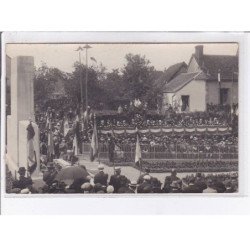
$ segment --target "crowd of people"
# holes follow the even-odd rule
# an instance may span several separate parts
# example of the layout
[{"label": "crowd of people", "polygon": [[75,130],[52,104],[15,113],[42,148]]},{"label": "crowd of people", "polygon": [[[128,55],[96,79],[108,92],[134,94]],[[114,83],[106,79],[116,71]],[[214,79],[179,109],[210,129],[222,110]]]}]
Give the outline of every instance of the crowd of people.
[{"label": "crowd of people", "polygon": [[[211,133],[207,132],[199,133],[180,133],[176,132],[170,133],[154,133],[150,132],[144,133],[139,136],[142,152],[146,158],[151,157],[158,159],[167,156],[171,158],[175,157],[180,158],[188,158],[193,159],[197,158],[216,159],[236,159],[238,156],[238,133],[233,131],[224,133]],[[142,129],[148,127],[152,128],[162,126],[182,126],[186,127],[199,126],[212,126],[221,125],[228,126],[232,116],[236,116],[238,106],[234,106],[232,110],[227,106],[208,104],[206,112],[184,113],[176,113],[169,104],[166,114],[159,119],[160,115],[146,117],[146,104],[139,104],[135,103],[138,107],[134,105],[130,105],[119,106],[115,119],[109,116],[101,117],[96,116],[99,146],[102,153],[107,152],[109,134],[103,134],[100,130],[110,128],[128,128],[140,124]],[[48,155],[48,135],[49,129],[51,129],[53,134],[54,152],[55,158],[63,158],[68,157],[69,151],[73,151],[73,140],[76,135],[79,148],[82,149],[82,143],[86,144],[90,144],[93,128],[93,116],[88,121],[87,126],[83,121],[79,121],[79,110],[78,106],[73,100],[67,99],[52,100],[42,104],[42,108],[37,108],[36,119],[40,129],[40,143],[41,155],[45,156]],[[116,146],[116,150],[122,153],[125,162],[129,161],[133,156],[134,149],[136,141],[136,133],[132,134],[126,133],[121,134],[117,133],[112,133]],[[48,127],[48,116],[51,122],[51,128]],[[69,129],[65,133],[65,126],[66,122]],[[134,112],[138,109],[139,113]],[[89,114],[93,113],[90,109]]]},{"label": "crowd of people", "polygon": [[238,171],[238,161],[234,161],[212,160],[199,160],[193,161],[195,160],[187,161],[158,161],[160,160],[155,161],[151,161],[143,160],[141,164],[143,170],[148,169],[152,172],[157,173],[163,173],[168,172],[173,168],[177,169],[179,173],[186,172],[190,172],[194,171],[199,172],[217,172]]},{"label": "crowd of people", "polygon": [[166,106],[166,111],[162,113],[148,114],[147,109],[128,109],[126,104],[123,109],[120,105],[118,108],[117,115],[113,117],[105,115],[106,116],[98,118],[98,126],[100,129],[105,128],[115,128],[138,127],[142,128],[155,127],[192,127],[207,126],[205,127],[214,126],[228,126],[232,125],[233,116],[237,116],[237,105],[235,104],[231,110],[230,105],[219,105],[207,104],[207,111],[203,112],[190,112],[186,113],[184,112],[180,113],[175,111],[170,104]]},{"label": "crowd of people", "polygon": [[85,166],[81,165],[76,167],[85,172],[84,175],[72,178],[71,183],[66,183],[58,178],[63,170],[52,163],[49,163],[43,174],[44,185],[38,188],[34,187],[32,179],[30,176],[26,176],[26,170],[23,166],[18,170],[19,177],[11,181],[12,185],[9,185],[7,192],[12,193],[28,194],[33,193],[48,193],[52,194],[59,193],[64,193],[97,194],[114,193],[118,194],[155,193],[231,193],[238,192],[238,177],[237,172],[226,173],[222,174],[203,174],[199,172],[195,174],[189,174],[182,178],[179,178],[176,169],[171,169],[170,174],[167,174],[163,183],[155,177],[152,176],[149,168],[144,168],[144,173],[140,175],[136,181],[132,181],[122,174],[122,170],[119,166],[114,168],[114,174],[109,177],[107,173],[104,172],[104,166],[100,164],[98,168],[98,172],[94,175],[88,173]]}]

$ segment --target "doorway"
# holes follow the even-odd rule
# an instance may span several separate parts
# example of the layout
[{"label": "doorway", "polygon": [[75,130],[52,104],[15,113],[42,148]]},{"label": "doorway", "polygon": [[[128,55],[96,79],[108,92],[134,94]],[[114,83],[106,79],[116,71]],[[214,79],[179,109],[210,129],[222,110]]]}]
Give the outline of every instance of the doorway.
[{"label": "doorway", "polygon": [[189,98],[190,100],[189,95],[183,95],[181,96],[182,104],[181,110],[184,111],[189,111]]},{"label": "doorway", "polygon": [[221,88],[220,91],[220,104],[223,105],[224,105],[228,104],[228,99],[229,95],[228,97],[229,89],[227,88]]}]

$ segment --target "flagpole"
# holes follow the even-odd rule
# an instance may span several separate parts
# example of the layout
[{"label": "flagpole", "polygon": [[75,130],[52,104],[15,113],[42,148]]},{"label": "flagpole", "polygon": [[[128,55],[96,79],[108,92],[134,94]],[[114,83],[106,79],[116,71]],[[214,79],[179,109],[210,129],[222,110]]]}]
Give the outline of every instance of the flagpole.
[{"label": "flagpole", "polygon": [[82,78],[82,69],[81,56],[81,52],[83,49],[83,47],[79,46],[77,50],[75,51],[79,51],[79,63],[80,71],[79,69],[80,73],[80,83],[79,81],[80,87],[81,96],[80,99],[81,97],[80,104],[81,102],[80,108],[81,106],[83,111],[83,93]]},{"label": "flagpole", "polygon": [[82,48],[85,48],[86,50],[86,71],[85,84],[85,88],[86,100],[85,98],[86,102],[86,109],[87,111],[88,103],[88,49],[93,48],[87,44]]}]

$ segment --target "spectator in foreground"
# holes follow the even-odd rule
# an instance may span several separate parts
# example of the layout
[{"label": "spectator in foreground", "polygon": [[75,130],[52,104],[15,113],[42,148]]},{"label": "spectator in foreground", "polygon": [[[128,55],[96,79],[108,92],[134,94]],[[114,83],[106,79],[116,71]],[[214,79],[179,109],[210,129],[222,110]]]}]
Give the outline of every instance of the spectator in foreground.
[{"label": "spectator in foreground", "polygon": [[98,171],[99,171],[94,177],[94,183],[96,184],[98,183],[104,186],[107,186],[108,174],[105,174],[104,171],[104,166],[100,164],[98,167]]},{"label": "spectator in foreground", "polygon": [[188,186],[184,187],[183,189],[183,193],[200,193],[200,189],[197,185],[196,187],[195,180],[195,178],[193,177],[192,176],[189,180]]},{"label": "spectator in foreground", "polygon": [[13,183],[13,189],[19,190],[19,192],[24,189],[30,189],[28,190],[32,189],[33,182],[31,178],[32,177],[25,177],[26,173],[26,171],[25,167],[20,167],[18,171],[19,177],[19,179],[15,180]]},{"label": "spectator in foreground", "polygon": [[207,188],[203,190],[203,193],[217,193],[217,190],[213,188],[213,181],[210,179],[208,179],[207,182]]}]

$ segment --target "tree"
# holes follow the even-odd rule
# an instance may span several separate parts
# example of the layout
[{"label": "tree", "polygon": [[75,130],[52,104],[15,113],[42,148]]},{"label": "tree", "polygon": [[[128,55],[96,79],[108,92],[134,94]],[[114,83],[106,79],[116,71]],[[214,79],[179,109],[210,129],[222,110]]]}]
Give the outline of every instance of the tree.
[{"label": "tree", "polygon": [[62,79],[66,80],[67,76],[66,73],[63,72],[58,69],[53,67],[49,67],[44,63],[43,62],[42,66],[35,70],[34,85],[34,98],[36,103],[43,102],[46,100],[53,89],[54,85],[54,83],[58,81],[59,78]]},{"label": "tree", "polygon": [[122,70],[123,75],[123,79],[125,86],[125,91],[131,99],[138,98],[141,100],[145,101],[150,102],[150,95],[147,94],[152,90],[152,86],[154,81],[154,74],[155,70],[153,66],[150,66],[150,61],[145,58],[145,56],[129,54],[128,53],[125,57],[127,62],[123,69]]},{"label": "tree", "polygon": [[106,73],[106,76],[100,84],[101,88],[104,90],[105,94],[105,99],[104,103],[107,108],[116,108],[117,100],[123,98],[124,92],[124,85],[123,81],[122,76],[119,71],[119,69],[113,69],[112,72],[110,72]]},{"label": "tree", "polygon": [[[80,104],[81,98],[80,72],[82,74],[82,78],[83,104],[85,104],[86,98],[86,80],[85,82],[86,76],[86,66],[82,64],[80,65],[77,61],[74,65],[74,71],[70,75],[69,79],[66,84],[66,90],[69,96]],[[87,85],[88,105],[92,107],[93,108],[99,108],[100,104],[104,99],[105,101],[105,93],[103,89],[101,88],[99,78],[103,77],[103,72],[100,73],[96,67],[89,67],[88,70],[88,80]],[[102,74],[102,76],[99,75]]]}]

